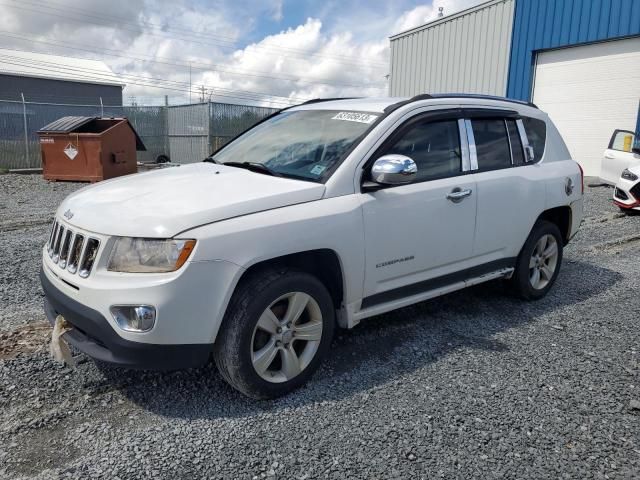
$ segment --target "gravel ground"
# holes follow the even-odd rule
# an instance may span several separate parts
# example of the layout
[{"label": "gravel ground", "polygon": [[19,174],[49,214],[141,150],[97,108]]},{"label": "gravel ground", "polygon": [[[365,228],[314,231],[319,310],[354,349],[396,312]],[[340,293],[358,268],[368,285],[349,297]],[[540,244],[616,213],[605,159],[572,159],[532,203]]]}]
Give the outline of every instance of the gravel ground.
[{"label": "gravel ground", "polygon": [[[31,348],[10,359],[0,360],[0,478],[15,478],[431,478],[640,478],[640,261],[640,216],[624,217],[610,204],[610,188],[587,188],[586,219],[581,231],[565,252],[565,262],[555,288],[540,302],[526,303],[504,294],[498,281],[372,319],[351,330],[338,333],[331,356],[305,389],[273,402],[252,402],[226,386],[212,367],[166,374],[121,371],[84,361],[74,370],[54,364],[44,348]],[[47,184],[38,177],[0,176],[0,240],[5,261],[0,263],[0,332],[6,337],[43,321],[38,280],[39,254],[54,206],[78,184]]]}]

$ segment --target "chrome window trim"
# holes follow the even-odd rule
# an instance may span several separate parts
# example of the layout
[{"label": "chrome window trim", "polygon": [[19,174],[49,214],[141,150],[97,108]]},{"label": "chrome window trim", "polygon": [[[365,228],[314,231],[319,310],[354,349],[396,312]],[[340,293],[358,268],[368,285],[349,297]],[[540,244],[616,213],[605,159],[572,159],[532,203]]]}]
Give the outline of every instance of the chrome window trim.
[{"label": "chrome window trim", "polygon": [[467,172],[471,171],[471,164],[469,147],[469,143],[464,119],[458,119],[458,124],[460,140],[460,145],[462,161],[462,172]]},{"label": "chrome window trim", "polygon": [[511,162],[511,166],[515,166],[514,159],[514,153],[508,126],[507,122],[507,118],[503,119],[503,123],[505,128],[506,135],[508,140],[510,155]]},{"label": "chrome window trim", "polygon": [[516,123],[520,138],[523,144],[523,146],[530,146],[529,143],[527,135],[522,119],[516,119]]},{"label": "chrome window trim", "polygon": [[476,146],[472,125],[471,119],[464,119],[465,125],[466,134],[468,141],[469,152],[470,158],[470,166],[472,171],[478,171],[478,162]]}]

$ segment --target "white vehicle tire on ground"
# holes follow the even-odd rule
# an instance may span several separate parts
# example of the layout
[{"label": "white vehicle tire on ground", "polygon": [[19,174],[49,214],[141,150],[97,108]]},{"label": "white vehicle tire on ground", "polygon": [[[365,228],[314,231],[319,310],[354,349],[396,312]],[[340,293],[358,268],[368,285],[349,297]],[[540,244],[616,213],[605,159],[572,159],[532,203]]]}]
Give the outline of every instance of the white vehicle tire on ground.
[{"label": "white vehicle tire on ground", "polygon": [[222,376],[232,387],[255,399],[267,399],[282,396],[303,385],[318,367],[331,344],[335,323],[335,312],[332,299],[326,287],[314,276],[301,271],[271,268],[256,272],[240,282],[230,302],[214,347],[214,360]]},{"label": "white vehicle tire on ground", "polygon": [[553,223],[543,220],[537,222],[534,226],[518,257],[515,270],[511,283],[515,293],[524,299],[535,300],[543,298],[552,287],[559,273],[563,254],[563,241],[559,228]]}]

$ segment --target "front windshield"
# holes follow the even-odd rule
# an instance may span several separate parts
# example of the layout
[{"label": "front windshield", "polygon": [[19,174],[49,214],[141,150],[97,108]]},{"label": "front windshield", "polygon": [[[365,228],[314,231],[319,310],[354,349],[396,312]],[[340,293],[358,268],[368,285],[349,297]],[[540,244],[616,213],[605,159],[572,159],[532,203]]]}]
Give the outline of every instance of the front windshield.
[{"label": "front windshield", "polygon": [[229,162],[261,164],[277,174],[287,177],[316,181],[322,181],[348,150],[366,131],[379,116],[375,114],[358,112],[318,110],[305,110],[303,111],[285,111],[267,120],[244,134],[213,156],[214,161],[225,164]]}]

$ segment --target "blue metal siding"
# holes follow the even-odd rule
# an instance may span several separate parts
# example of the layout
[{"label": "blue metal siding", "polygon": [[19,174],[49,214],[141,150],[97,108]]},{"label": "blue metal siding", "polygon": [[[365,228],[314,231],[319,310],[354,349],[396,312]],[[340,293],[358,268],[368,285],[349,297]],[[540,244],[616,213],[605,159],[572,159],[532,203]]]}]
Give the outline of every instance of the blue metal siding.
[{"label": "blue metal siding", "polygon": [[638,109],[638,113],[636,126],[635,133],[635,143],[636,147],[640,148],[640,103],[639,101]]},{"label": "blue metal siding", "polygon": [[545,49],[556,48],[623,37],[640,35],[640,0],[516,0],[507,90],[507,96],[514,99],[529,100],[531,95],[531,86],[535,65],[535,51]]}]

